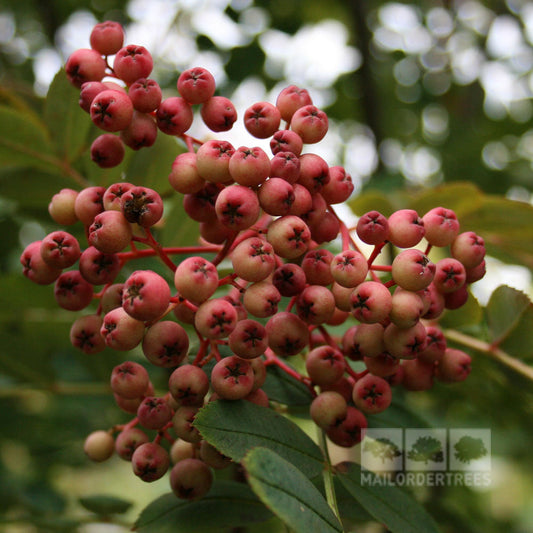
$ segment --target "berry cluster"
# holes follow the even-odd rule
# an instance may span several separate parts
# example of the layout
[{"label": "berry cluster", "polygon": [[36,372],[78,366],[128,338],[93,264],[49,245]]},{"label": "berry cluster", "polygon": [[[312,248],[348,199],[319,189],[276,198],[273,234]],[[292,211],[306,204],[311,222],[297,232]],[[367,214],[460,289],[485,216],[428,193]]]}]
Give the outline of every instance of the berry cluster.
[{"label": "berry cluster", "polygon": [[[215,133],[229,130],[238,117],[231,100],[216,95],[214,77],[202,67],[182,71],[176,84],[180,96],[162,99],[160,86],[149,78],[153,59],[143,46],[123,45],[123,28],[113,21],[96,25],[90,36],[91,49],[78,50],[67,60],[66,73],[72,84],[80,88],[80,105],[104,133],[95,140],[90,151],[95,162],[104,168],[118,164],[124,155],[124,145],[134,149],[152,145],[159,131],[182,139],[187,151],[177,156],[168,177],[171,186],[183,196],[183,207],[188,216],[199,223],[201,242],[197,247],[164,248],[151,230],[163,217],[163,201],[157,191],[121,181],[108,187],[90,186],[80,191],[63,189],[50,201],[49,214],[58,225],[84,224],[87,242],[85,247],[70,233],[59,229],[27,247],[20,257],[25,276],[39,284],[54,284],[54,294],[60,308],[81,312],[97,299],[98,308],[75,319],[70,332],[72,345],[90,355],[107,348],[126,352],[140,346],[147,362],[168,371],[168,388],[156,395],[146,365],[128,360],[114,368],[109,382],[118,408],[135,416],[129,423],[89,434],[84,451],[97,462],[116,454],[132,463],[134,473],[146,482],[161,478],[170,468],[170,485],[178,498],[197,498],[209,491],[215,470],[231,462],[203,438],[193,424],[197,412],[207,401],[244,399],[269,408],[269,399],[263,388],[268,366],[276,366],[309,388],[311,417],[333,443],[349,448],[362,440],[367,424],[366,415],[378,413],[390,406],[393,386],[413,391],[430,389],[434,381],[455,382],[464,380],[470,372],[470,356],[449,346],[437,322],[444,310],[460,308],[468,298],[467,286],[484,276],[484,241],[472,231],[461,232],[455,212],[439,206],[421,216],[412,209],[400,209],[387,218],[375,210],[362,215],[355,228],[348,228],[331,206],[347,201],[353,190],[350,174],[303,147],[321,141],[328,129],[328,116],[314,105],[308,92],[292,85],[281,91],[275,104],[258,101],[244,112],[245,129],[255,138],[270,139],[271,156],[259,147],[233,147],[228,141],[213,139],[202,142],[187,135],[197,104],[204,124]],[[121,280],[122,268],[132,260],[156,256],[169,268],[167,277],[150,270],[137,270]],[[390,265],[375,264],[385,246],[396,255]],[[288,361],[298,354],[305,359],[305,372],[301,375]],[[190,354],[189,332],[199,341],[198,349]],[[365,257],[354,235],[373,251]],[[231,274],[222,275],[221,261],[232,266]],[[439,259],[433,262],[429,256],[436,247]]]}]

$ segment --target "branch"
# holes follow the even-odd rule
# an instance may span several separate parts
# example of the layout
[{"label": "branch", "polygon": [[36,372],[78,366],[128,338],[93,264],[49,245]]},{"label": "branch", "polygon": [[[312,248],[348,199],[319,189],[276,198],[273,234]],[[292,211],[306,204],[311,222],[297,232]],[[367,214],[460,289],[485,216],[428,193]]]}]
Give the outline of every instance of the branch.
[{"label": "branch", "polygon": [[508,368],[520,374],[533,382],[533,368],[494,345],[480,340],[476,338],[462,333],[456,330],[451,329],[447,329],[442,331],[447,338],[463,345],[474,349],[489,356]]}]

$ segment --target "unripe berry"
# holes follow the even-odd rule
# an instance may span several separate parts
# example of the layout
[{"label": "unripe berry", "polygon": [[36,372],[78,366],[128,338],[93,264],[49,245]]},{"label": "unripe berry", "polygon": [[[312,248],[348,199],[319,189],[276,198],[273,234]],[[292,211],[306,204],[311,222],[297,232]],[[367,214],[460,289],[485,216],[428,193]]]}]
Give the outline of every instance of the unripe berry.
[{"label": "unripe berry", "polygon": [[377,245],[383,243],[388,239],[389,233],[389,224],[387,218],[377,211],[370,211],[361,216],[357,223],[356,230],[357,234],[362,241],[368,244]]},{"label": "unripe berry", "polygon": [[123,45],[124,35],[124,31],[122,27],[118,22],[112,21],[104,21],[104,22],[96,24],[93,28],[90,35],[90,42],[91,48],[95,50],[103,56],[112,55],[118,52]]},{"label": "unripe berry", "polygon": [[213,295],[218,286],[218,272],[215,266],[204,258],[193,256],[182,261],[177,267],[174,280],[176,289],[182,297],[198,305]]},{"label": "unripe berry", "polygon": [[229,162],[229,171],[233,180],[239,184],[250,187],[255,187],[260,185],[266,180],[270,173],[271,169],[270,159],[264,150],[258,147],[250,147],[241,146],[232,155]]},{"label": "unripe berry", "polygon": [[246,291],[243,298],[243,304],[247,312],[256,317],[261,318],[265,318],[274,315],[277,311],[279,302],[281,301],[281,296],[277,288],[268,280],[262,280],[254,283],[247,287]]},{"label": "unripe berry", "polygon": [[170,376],[168,384],[169,391],[178,406],[195,406],[199,407],[203,404],[204,398],[209,390],[209,380],[206,373],[200,368],[191,364],[185,364],[175,369]]},{"label": "unripe berry", "polygon": [[64,231],[56,231],[47,235],[42,241],[40,247],[40,251],[42,258],[46,264],[53,268],[60,269],[67,268],[73,265],[79,258],[81,254],[80,247],[77,239],[70,234]]},{"label": "unripe berry", "polygon": [[330,385],[340,379],[344,373],[345,369],[345,362],[342,353],[338,350],[328,345],[325,345],[312,349],[306,356],[306,370],[313,383],[319,386],[323,386]]},{"label": "unripe berry", "polygon": [[368,266],[366,258],[359,252],[352,250],[346,250],[337,254],[331,261],[330,268],[333,279],[340,285],[344,287],[355,287],[364,281],[368,272]]},{"label": "unripe berry", "polygon": [[75,202],[78,195],[78,192],[72,189],[61,189],[60,192],[55,194],[52,198],[48,206],[48,211],[53,220],[57,223],[63,225],[71,225],[78,221],[78,218],[75,212]]},{"label": "unripe berry", "polygon": [[177,89],[181,96],[191,104],[201,104],[207,101],[214,95],[216,87],[216,83],[212,74],[204,68],[200,67],[193,67],[182,72],[178,78],[177,83]]},{"label": "unripe berry", "polygon": [[131,461],[134,474],[146,482],[152,482],[162,477],[168,470],[170,463],[170,459],[168,453],[161,445],[151,442],[146,442],[137,447],[132,455]]},{"label": "unripe berry", "polygon": [[142,401],[137,411],[137,416],[141,425],[146,428],[160,430],[172,419],[173,412],[167,401],[163,398],[159,398],[152,396],[147,396]]},{"label": "unripe berry", "polygon": [[269,226],[267,232],[267,239],[272,245],[276,253],[282,257],[289,259],[293,259],[303,254],[307,251],[311,237],[310,231],[306,223],[297,216],[287,215],[274,220]]},{"label": "unripe berry", "polygon": [[336,425],[342,421],[346,417],[347,411],[347,404],[342,395],[334,391],[323,391],[312,400],[310,407],[310,415],[313,420],[320,428],[325,429]]},{"label": "unripe berry", "polygon": [[189,152],[185,152],[178,155],[174,161],[168,178],[171,186],[177,191],[183,194],[187,194],[199,192],[205,184],[205,180],[199,174],[196,163],[197,159],[196,153]]},{"label": "unripe berry", "polygon": [[149,147],[153,145],[157,137],[158,130],[153,117],[148,114],[134,111],[132,120],[129,126],[120,132],[120,138],[124,144],[133,150],[137,151],[144,147]]},{"label": "unripe berry", "polygon": [[213,368],[211,375],[211,384],[214,391],[220,398],[232,400],[242,399],[251,392],[254,384],[254,374],[250,363],[236,356],[230,356],[220,360]]},{"label": "unripe berry", "polygon": [[122,198],[123,194],[135,186],[131,183],[125,182],[117,182],[110,185],[105,191],[103,198],[103,205],[105,210],[110,210],[121,211],[122,207]]},{"label": "unripe berry", "polygon": [[126,361],[113,368],[110,379],[110,385],[113,393],[127,399],[134,399],[143,396],[147,391],[150,382],[148,373],[144,367],[138,363],[131,361]]},{"label": "unripe berry", "polygon": [[334,166],[329,168],[329,181],[325,184],[323,186],[320,192],[328,204],[336,204],[344,202],[349,199],[354,189],[354,185],[350,176],[342,166]]},{"label": "unripe berry", "polygon": [[307,90],[305,89],[301,89],[294,85],[290,85],[282,90],[279,94],[276,101],[276,106],[280,110],[281,118],[289,123],[296,110],[306,105],[312,104],[312,100]]},{"label": "unripe berry", "polygon": [[201,109],[201,115],[202,119],[208,128],[215,132],[222,132],[230,130],[237,119],[237,113],[233,104],[228,98],[221,96],[213,96],[203,103]]},{"label": "unripe berry", "polygon": [[277,107],[267,102],[257,102],[245,110],[244,119],[244,123],[248,132],[255,137],[263,139],[270,137],[278,130],[281,119],[281,113]]},{"label": "unripe berry", "polygon": [[110,458],[113,454],[115,450],[115,442],[112,436],[109,432],[101,430],[93,432],[87,436],[84,445],[84,453],[93,461],[98,462],[102,462]]},{"label": "unripe berry", "polygon": [[89,49],[78,49],[69,56],[65,65],[65,71],[68,79],[73,86],[80,88],[84,82],[92,81],[99,81],[105,76],[106,64],[100,53],[95,50]]},{"label": "unripe berry", "polygon": [[198,222],[213,222],[214,220],[218,220],[215,209],[216,200],[223,187],[222,185],[215,183],[205,182],[204,186],[197,193],[185,194],[183,198],[183,207],[188,216],[192,219]]},{"label": "unripe berry", "polygon": [[269,276],[274,270],[276,266],[276,261],[273,250],[272,245],[263,239],[256,237],[250,237],[237,245],[230,256],[235,274],[246,281],[254,282],[263,280]]},{"label": "unripe berry", "polygon": [[245,359],[253,359],[263,354],[268,346],[266,328],[260,323],[251,319],[245,319],[237,322],[235,329],[230,334],[228,338],[230,348],[235,355]]},{"label": "unripe berry", "polygon": [[190,104],[184,99],[180,97],[169,97],[162,101],[157,110],[156,114],[157,126],[164,133],[171,135],[180,135],[184,133],[191,127],[193,120],[193,113]]},{"label": "unripe berry", "polygon": [[153,60],[151,55],[145,47],[131,44],[118,50],[115,56],[113,64],[113,69],[116,75],[128,85],[130,85],[140,78],[147,78],[153,70]]},{"label": "unripe berry", "polygon": [[237,312],[231,303],[221,298],[214,298],[203,303],[199,306],[195,316],[195,326],[200,334],[210,339],[218,339],[227,337],[235,328],[237,321]]},{"label": "unripe berry", "polygon": [[147,329],[142,342],[142,346],[143,352],[147,359],[153,364],[160,367],[169,368],[177,367],[186,357],[189,346],[189,338],[184,328],[175,322],[168,320],[163,320],[155,323]]},{"label": "unripe berry", "polygon": [[401,328],[408,328],[414,326],[424,313],[424,303],[418,293],[405,290],[400,287],[397,287],[392,296],[392,308],[390,314],[391,321],[397,326]]},{"label": "unripe berry", "polygon": [[424,236],[425,232],[423,221],[415,210],[407,209],[401,209],[391,214],[388,219],[389,232],[388,239],[392,244],[400,248],[409,248],[418,244]]},{"label": "unripe berry", "polygon": [[317,143],[323,139],[328,130],[328,118],[326,113],[315,106],[311,104],[300,108],[295,111],[290,121],[290,126],[291,130],[296,132],[302,139],[305,144]]},{"label": "unripe berry", "polygon": [[90,245],[81,255],[79,261],[79,269],[82,276],[85,280],[94,285],[104,285],[113,282],[120,271],[122,265],[119,258],[116,254],[106,254],[98,250],[94,247]]},{"label": "unripe berry", "polygon": [[95,216],[104,210],[103,203],[103,196],[106,190],[105,187],[97,186],[91,186],[84,189],[77,194],[74,205],[74,211],[77,218],[86,226],[91,226]]},{"label": "unripe berry", "polygon": [[225,183],[233,180],[229,171],[229,161],[235,151],[234,147],[227,141],[215,140],[208,140],[201,145],[197,152],[197,170],[201,177],[207,181],[215,183]]},{"label": "unripe berry", "polygon": [[394,259],[392,265],[392,279],[402,288],[409,291],[419,291],[426,288],[434,279],[436,267],[423,252],[416,249],[410,249],[401,251]]},{"label": "unripe berry", "polygon": [[352,313],[358,321],[365,323],[377,323],[381,322],[387,318],[392,308],[392,297],[388,289],[382,283],[373,281],[365,281],[356,287],[353,291],[351,297]]},{"label": "unripe berry", "polygon": [[141,341],[144,334],[145,326],[143,322],[132,317],[121,307],[109,311],[106,315],[105,314],[101,332],[105,339],[106,345],[113,349],[120,351],[128,351],[136,347]]},{"label": "unripe berry", "polygon": [[364,414],[358,409],[348,405],[346,417],[339,425],[333,426],[327,429],[326,434],[331,441],[341,447],[351,447],[362,441],[365,435],[368,423]]},{"label": "unripe berry", "polygon": [[120,211],[110,210],[112,211],[105,211],[95,216],[94,220],[88,231],[88,243],[93,246],[101,252],[107,254],[112,254],[120,252],[129,245],[132,238],[132,232],[131,225]]},{"label": "unripe berry", "polygon": [[91,119],[96,126],[103,130],[110,132],[117,132],[126,128],[131,122],[133,115],[133,106],[131,100],[127,94],[116,90],[105,90],[96,95],[91,104],[90,111]]},{"label": "unripe berry", "polygon": [[208,493],[213,481],[213,476],[210,468],[206,463],[198,459],[192,458],[188,458],[176,463],[172,469],[170,475],[170,485],[173,493],[180,499],[193,500],[199,499]]},{"label": "unripe berry", "polygon": [[224,188],[217,197],[215,204],[215,209],[218,219],[226,226],[235,231],[240,231],[248,228],[256,222],[260,214],[260,205],[256,193],[249,188],[241,185],[233,185]]},{"label": "unripe berry", "polygon": [[125,150],[124,145],[120,138],[113,134],[109,133],[98,136],[93,142],[90,149],[91,153],[91,158],[100,168],[109,168],[114,167],[120,164],[124,158]]},{"label": "unripe berry", "polygon": [[283,311],[276,314],[269,319],[265,326],[267,333],[269,347],[278,355],[285,356],[295,355],[305,348],[309,341],[309,333],[308,326],[303,320],[293,313]]},{"label": "unripe berry", "polygon": [[194,458],[197,452],[196,445],[188,442],[181,439],[176,439],[172,445],[170,449],[170,458],[172,463],[175,464],[185,459],[190,458]]},{"label": "unripe berry", "polygon": [[370,414],[380,413],[389,407],[392,397],[391,387],[385,379],[371,374],[367,374],[356,382],[353,389],[352,398],[355,406],[364,412]]},{"label": "unripe berry", "polygon": [[116,437],[115,444],[115,449],[120,458],[127,461],[131,461],[132,456],[135,450],[142,444],[149,442],[149,438],[143,430],[133,427],[124,430]]},{"label": "unripe berry", "polygon": [[459,231],[460,227],[456,214],[452,210],[441,207],[436,207],[427,212],[422,218],[425,230],[425,238],[429,244],[442,247],[450,245],[457,235]]},{"label": "unripe berry", "polygon": [[141,113],[150,113],[158,108],[162,100],[162,92],[160,86],[155,80],[143,78],[139,78],[129,88],[128,92],[134,108]]},{"label": "unripe berry", "polygon": [[471,357],[466,353],[461,350],[450,348],[446,348],[445,352],[442,358],[438,361],[435,376],[439,381],[449,383],[462,381],[466,379],[470,373],[471,369]]},{"label": "unripe berry", "polygon": [[54,296],[59,306],[70,311],[78,311],[85,308],[92,302],[93,294],[93,286],[82,277],[79,271],[76,270],[72,271],[64,272],[57,278],[54,289]]},{"label": "unripe berry", "polygon": [[260,205],[264,212],[274,216],[281,216],[289,214],[295,199],[294,189],[292,185],[284,179],[276,177],[271,177],[261,185],[257,193]]},{"label": "unripe berry", "polygon": [[136,223],[143,227],[149,227],[154,225],[161,219],[163,212],[163,202],[161,196],[156,191],[146,187],[134,186],[122,195],[122,211],[125,217],[129,222]]},{"label": "unripe berry", "polygon": [[460,261],[466,269],[471,269],[479,265],[483,260],[485,256],[485,246],[483,238],[470,231],[458,235],[451,244],[450,249],[452,257]]},{"label": "unripe berry", "polygon": [[82,316],[75,320],[71,327],[69,335],[70,339],[72,345],[87,354],[92,354],[97,353],[105,349],[106,345],[100,331],[103,321],[99,315],[94,314]]},{"label": "unripe berry", "polygon": [[279,130],[273,134],[270,144],[271,151],[275,155],[279,152],[290,152],[297,156],[301,154],[303,147],[303,142],[300,136],[296,133],[290,130]]},{"label": "unripe berry", "polygon": [[125,282],[122,295],[122,304],[125,311],[131,316],[137,320],[146,321],[154,320],[158,318],[167,310],[171,295],[169,286],[166,280],[158,274],[150,270],[140,270],[132,273]]}]

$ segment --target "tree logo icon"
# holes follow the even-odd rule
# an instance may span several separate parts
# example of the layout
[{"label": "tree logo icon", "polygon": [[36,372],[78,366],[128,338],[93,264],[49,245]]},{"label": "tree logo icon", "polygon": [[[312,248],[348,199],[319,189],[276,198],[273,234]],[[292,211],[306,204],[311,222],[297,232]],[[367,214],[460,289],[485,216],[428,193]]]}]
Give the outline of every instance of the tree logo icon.
[{"label": "tree logo icon", "polygon": [[426,465],[430,462],[442,463],[444,460],[444,453],[442,443],[439,439],[431,436],[420,436],[414,443],[407,454],[408,459],[417,462],[422,462]]},{"label": "tree logo icon", "polygon": [[456,442],[454,446],[454,457],[463,463],[467,464],[473,461],[481,458],[487,455],[488,452],[481,438],[476,438],[466,435],[465,435]]},{"label": "tree logo icon", "polygon": [[363,451],[372,454],[373,457],[381,460],[382,464],[386,462],[390,462],[401,456],[402,452],[396,444],[389,439],[384,437],[369,441],[366,441],[364,446]]}]

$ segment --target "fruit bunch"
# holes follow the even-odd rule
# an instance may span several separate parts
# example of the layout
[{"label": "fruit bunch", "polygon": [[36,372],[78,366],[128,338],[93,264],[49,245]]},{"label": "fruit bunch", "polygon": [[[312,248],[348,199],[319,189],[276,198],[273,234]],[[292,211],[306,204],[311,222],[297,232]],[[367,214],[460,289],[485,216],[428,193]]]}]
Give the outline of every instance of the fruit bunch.
[{"label": "fruit bunch", "polygon": [[[367,426],[366,415],[382,412],[390,405],[394,386],[413,391],[430,389],[435,381],[460,382],[470,374],[470,356],[448,345],[437,321],[444,311],[460,307],[468,300],[468,286],[485,275],[483,238],[470,231],[462,231],[454,211],[439,206],[422,215],[411,209],[400,209],[387,217],[376,211],[367,212],[349,229],[332,207],[346,201],[354,191],[351,177],[342,166],[331,166],[308,147],[322,140],[328,129],[328,115],[316,107],[307,91],[291,85],[280,92],[275,103],[256,102],[244,112],[244,125],[253,138],[270,140],[271,154],[256,146],[235,147],[224,139],[198,140],[187,134],[198,106],[200,119],[214,133],[228,131],[238,118],[231,100],[215,94],[215,79],[200,66],[182,72],[176,81],[179,95],[163,99],[160,86],[149,77],[154,63],[145,47],[125,44],[122,26],[110,21],[95,25],[90,37],[91,48],[74,51],[64,68],[69,81],[81,90],[79,103],[102,133],[91,145],[92,158],[101,168],[120,164],[126,147],[135,150],[151,146],[160,133],[180,138],[182,149],[169,170],[169,183],[183,198],[183,211],[199,224],[200,243],[191,247],[164,247],[157,241],[157,225],[164,217],[164,204],[158,191],[122,181],[108,186],[89,186],[80,191],[65,188],[52,197],[48,212],[59,225],[83,224],[87,242],[81,243],[69,232],[60,229],[29,245],[20,256],[24,274],[37,284],[53,284],[58,306],[76,312],[87,310],[75,319],[69,332],[72,345],[90,355],[108,348],[125,352],[141,347],[145,362],[127,360],[113,368],[109,382],[118,408],[133,416],[129,423],[89,434],[84,450],[91,459],[101,462],[115,453],[132,463],[133,472],[145,481],[154,481],[170,470],[170,487],[179,498],[194,499],[206,494],[213,480],[212,469],[223,468],[232,462],[204,439],[194,424],[195,416],[206,402],[247,400],[268,408],[271,403],[263,387],[269,365],[277,367],[310,389],[310,416],[334,444],[350,448],[362,440]],[[121,278],[125,264],[146,257],[159,258],[167,268],[166,276],[145,268]],[[168,371],[168,385],[156,394],[148,369],[152,365]],[[384,248],[394,257],[390,264],[377,263]],[[290,361],[303,358],[300,372]]]}]

